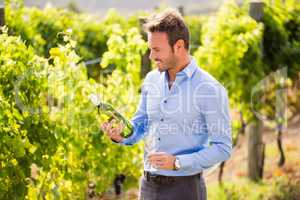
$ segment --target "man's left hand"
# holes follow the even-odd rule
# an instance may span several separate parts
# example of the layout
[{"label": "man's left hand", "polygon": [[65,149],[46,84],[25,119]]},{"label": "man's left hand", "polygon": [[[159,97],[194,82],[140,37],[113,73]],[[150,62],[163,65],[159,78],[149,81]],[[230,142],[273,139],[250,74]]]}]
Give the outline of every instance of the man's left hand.
[{"label": "man's left hand", "polygon": [[174,165],[175,159],[176,157],[172,155],[165,152],[155,152],[148,155],[148,160],[152,166],[153,165],[155,168],[160,169],[168,170],[172,170],[174,169]]}]

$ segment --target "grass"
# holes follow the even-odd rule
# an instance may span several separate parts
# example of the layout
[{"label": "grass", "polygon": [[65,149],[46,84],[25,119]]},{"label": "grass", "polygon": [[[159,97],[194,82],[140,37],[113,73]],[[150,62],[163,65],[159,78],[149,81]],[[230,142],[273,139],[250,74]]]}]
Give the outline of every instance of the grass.
[{"label": "grass", "polygon": [[300,200],[300,180],[292,180],[289,176],[285,176],[281,176],[274,178],[270,180],[265,180],[261,182],[257,183],[252,182],[245,178],[241,179],[236,182],[229,182],[225,183],[223,187],[221,187],[217,184],[208,186],[208,199],[211,200]]}]

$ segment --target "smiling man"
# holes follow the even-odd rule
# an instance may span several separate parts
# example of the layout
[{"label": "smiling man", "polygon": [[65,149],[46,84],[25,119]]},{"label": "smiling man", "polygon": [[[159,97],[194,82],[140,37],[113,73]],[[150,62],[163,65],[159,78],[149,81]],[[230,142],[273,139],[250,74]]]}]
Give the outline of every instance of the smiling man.
[{"label": "smiling man", "polygon": [[132,120],[134,131],[133,135],[125,139],[120,136],[123,127],[112,128],[110,123],[106,122],[101,127],[113,141],[126,145],[132,145],[145,138],[145,154],[144,175],[141,180],[139,199],[146,200],[168,199],[173,200],[206,200],[207,196],[205,183],[202,174],[204,170],[230,158],[232,145],[227,90],[210,75],[198,66],[195,61],[189,54],[189,31],[183,20],[182,16],[175,10],[169,9],[151,16],[146,20],[145,29],[148,34],[148,44],[151,51],[150,56],[158,68],[148,73],[143,83],[140,102],[137,111]]}]

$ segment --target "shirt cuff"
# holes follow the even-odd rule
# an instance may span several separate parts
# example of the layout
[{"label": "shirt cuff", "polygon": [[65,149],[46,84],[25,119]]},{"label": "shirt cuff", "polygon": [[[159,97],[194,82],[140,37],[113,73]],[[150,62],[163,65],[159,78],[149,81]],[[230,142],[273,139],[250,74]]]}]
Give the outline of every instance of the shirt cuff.
[{"label": "shirt cuff", "polygon": [[129,138],[125,138],[121,141],[118,143],[125,145],[132,145],[132,141],[131,137],[127,137]]},{"label": "shirt cuff", "polygon": [[191,161],[190,156],[186,155],[178,155],[176,156],[178,159],[180,164],[180,168],[179,171],[182,170],[184,171],[189,169],[192,165],[192,159]]}]

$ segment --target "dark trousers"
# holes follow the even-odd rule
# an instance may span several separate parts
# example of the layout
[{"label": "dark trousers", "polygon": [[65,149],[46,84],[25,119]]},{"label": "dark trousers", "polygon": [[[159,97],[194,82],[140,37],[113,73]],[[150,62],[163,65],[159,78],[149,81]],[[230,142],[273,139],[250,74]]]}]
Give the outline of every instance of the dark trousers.
[{"label": "dark trousers", "polygon": [[204,180],[201,174],[183,177],[177,178],[176,176],[173,182],[167,183],[159,183],[148,179],[144,176],[141,178],[140,185],[139,200],[207,200],[207,196],[206,187]]}]

